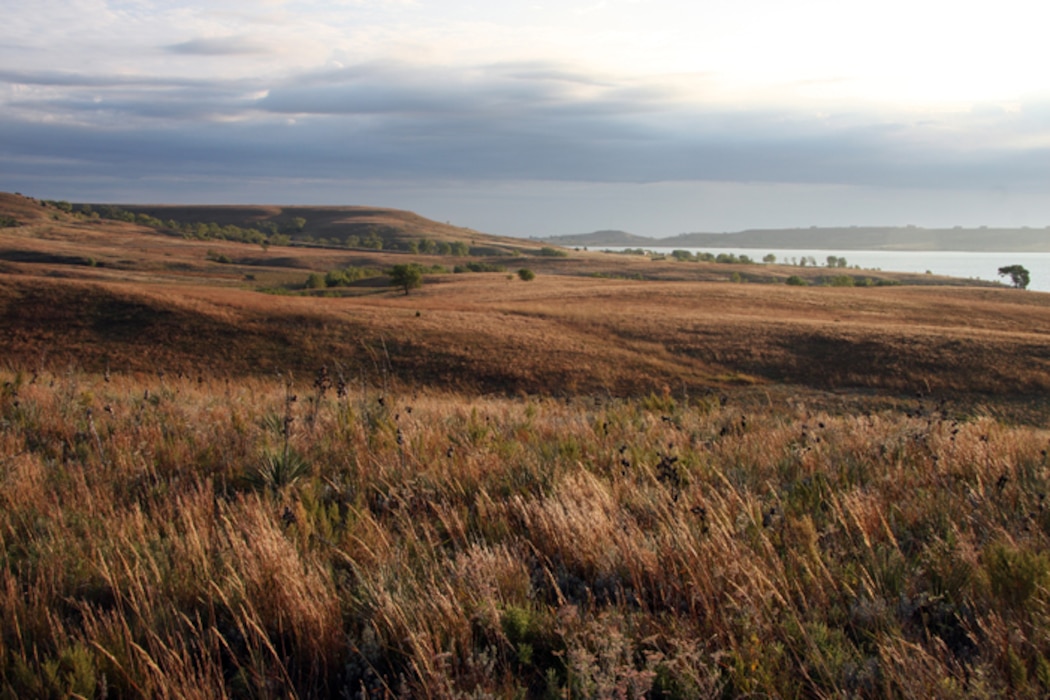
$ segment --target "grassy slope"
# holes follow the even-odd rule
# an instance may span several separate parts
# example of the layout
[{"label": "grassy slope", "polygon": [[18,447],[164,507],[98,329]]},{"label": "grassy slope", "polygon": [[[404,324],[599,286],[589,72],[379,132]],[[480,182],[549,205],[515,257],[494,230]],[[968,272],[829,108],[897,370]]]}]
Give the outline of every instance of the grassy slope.
[{"label": "grassy slope", "polygon": [[[0,348],[10,363],[76,363],[84,368],[239,375],[284,370],[306,372],[336,362],[360,368],[374,365],[378,354],[402,377],[424,384],[503,391],[645,393],[667,386],[697,389],[725,383],[787,382],[822,388],[864,387],[906,392],[1037,393],[1050,387],[1045,340],[1050,329],[1050,299],[1011,290],[943,287],[797,288],[783,285],[707,283],[741,271],[757,280],[797,273],[797,268],[700,264],[579,252],[563,258],[524,256],[487,259],[511,269],[528,265],[540,275],[529,284],[503,273],[428,276],[428,285],[407,297],[385,287],[361,287],[342,298],[261,295],[256,288],[304,280],[307,273],[350,265],[379,267],[410,260],[453,267],[463,259],[393,253],[259,247],[218,241],[192,241],[160,235],[130,224],[79,220],[11,196],[0,202],[26,226],[0,231],[0,270],[6,274],[0,300],[9,331],[0,340]],[[230,264],[210,262],[217,253],[228,257]]]},{"label": "grassy slope", "polygon": [[394,209],[359,206],[328,207],[308,206],[236,206],[118,205],[122,209],[136,213],[144,213],[162,220],[174,219],[180,222],[231,224],[247,228],[271,221],[280,224],[300,218],[307,222],[303,233],[319,238],[345,240],[348,235],[364,236],[373,231],[382,234],[388,242],[399,243],[414,239],[425,238],[435,241],[483,241],[497,249],[524,248],[538,248],[540,243],[485,235],[473,230],[427,219],[412,212]]}]

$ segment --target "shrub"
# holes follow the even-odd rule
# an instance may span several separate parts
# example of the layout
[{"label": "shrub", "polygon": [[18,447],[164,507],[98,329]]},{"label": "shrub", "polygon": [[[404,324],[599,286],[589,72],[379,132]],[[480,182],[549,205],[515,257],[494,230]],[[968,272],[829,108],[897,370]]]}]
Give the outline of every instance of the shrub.
[{"label": "shrub", "polygon": [[519,278],[524,281],[532,281],[535,277],[535,273],[531,270],[527,268],[520,268],[517,273]]},{"label": "shrub", "polygon": [[988,546],[983,553],[983,563],[993,594],[1008,607],[1020,609],[1050,577],[1050,563],[1046,555],[1000,543],[995,543]]},{"label": "shrub", "polygon": [[344,285],[349,283],[342,270],[331,270],[325,276],[324,281],[326,287],[335,287]]},{"label": "shrub", "polygon": [[790,275],[786,280],[786,285],[797,286],[808,286],[808,282],[803,278],[797,275]]},{"label": "shrub", "polygon": [[382,271],[378,269],[366,267],[350,266],[330,271],[325,276],[324,280],[327,287],[337,287],[350,285],[360,280],[377,277],[384,275]]},{"label": "shrub", "polygon": [[470,262],[463,265],[457,265],[453,268],[454,273],[477,272],[506,272],[506,267],[499,265],[490,263],[476,262]]},{"label": "shrub", "polygon": [[540,250],[536,252],[537,255],[547,257],[567,257],[568,255],[567,251],[548,246],[543,246]]},{"label": "shrub", "polygon": [[855,286],[855,281],[853,277],[849,275],[838,275],[825,280],[826,286],[840,287],[850,287]]},{"label": "shrub", "polygon": [[46,204],[67,213],[71,213],[73,210],[72,204],[70,202],[62,200],[45,200],[45,204]]},{"label": "shrub", "polygon": [[225,254],[214,250],[208,250],[206,254],[206,258],[211,261],[223,264],[228,264],[232,263],[232,259]]}]

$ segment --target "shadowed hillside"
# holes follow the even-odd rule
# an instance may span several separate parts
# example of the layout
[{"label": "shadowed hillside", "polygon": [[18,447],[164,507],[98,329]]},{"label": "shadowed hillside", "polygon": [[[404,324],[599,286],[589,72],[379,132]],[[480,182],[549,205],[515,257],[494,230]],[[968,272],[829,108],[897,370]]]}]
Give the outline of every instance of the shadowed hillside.
[{"label": "shadowed hillside", "polygon": [[[6,328],[0,347],[8,363],[29,367],[78,365],[95,371],[165,371],[188,374],[252,375],[284,371],[307,372],[332,362],[374,373],[381,370],[413,384],[502,392],[643,394],[664,389],[702,390],[733,385],[794,384],[823,389],[865,388],[901,393],[928,392],[1028,395],[1050,389],[1050,296],[1005,290],[947,287],[793,287],[775,283],[799,270],[765,265],[725,265],[585,252],[526,249],[485,256],[428,255],[389,250],[355,251],[250,244],[176,237],[136,223],[87,217],[9,195],[0,204],[19,225],[0,230],[0,304]],[[407,296],[391,286],[383,270],[408,261],[423,269],[423,287]],[[249,208],[185,208],[212,216],[224,211],[244,217]],[[537,277],[523,282],[514,272],[527,266]],[[885,275],[883,282],[907,283],[910,277]],[[953,281],[918,275],[924,285]],[[807,271],[817,285],[827,270]],[[497,245],[479,234],[477,245]]]},{"label": "shadowed hillside", "polygon": [[393,209],[358,206],[229,206],[116,205],[122,210],[154,217],[162,221],[173,220],[180,223],[228,225],[269,228],[287,233],[294,240],[360,247],[369,247],[379,240],[384,248],[407,249],[411,242],[423,240],[450,243],[456,242],[494,252],[525,248],[539,248],[539,243],[496,237],[470,229],[430,220],[412,212]]}]

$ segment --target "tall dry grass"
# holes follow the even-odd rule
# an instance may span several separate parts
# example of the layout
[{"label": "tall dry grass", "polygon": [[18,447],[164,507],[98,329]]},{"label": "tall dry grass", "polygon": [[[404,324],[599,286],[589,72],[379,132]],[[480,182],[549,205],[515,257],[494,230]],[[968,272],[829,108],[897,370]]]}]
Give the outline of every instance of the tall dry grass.
[{"label": "tall dry grass", "polygon": [[728,697],[1044,696],[1050,689],[1048,434],[926,401],[901,410],[810,411],[784,402],[759,406],[710,395],[687,400],[666,394],[633,400],[482,397],[381,388],[331,367],[327,376],[207,382],[169,377],[0,371],[0,691],[7,697]]}]

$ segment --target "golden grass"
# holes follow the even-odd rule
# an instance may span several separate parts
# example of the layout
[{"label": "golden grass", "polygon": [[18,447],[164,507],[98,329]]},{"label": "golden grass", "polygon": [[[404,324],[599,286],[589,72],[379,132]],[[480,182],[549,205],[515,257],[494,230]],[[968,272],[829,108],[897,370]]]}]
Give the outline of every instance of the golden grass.
[{"label": "golden grass", "polygon": [[[7,371],[0,396],[0,692],[9,696],[246,697],[412,697],[523,696],[628,697],[974,695],[1041,696],[1050,690],[1047,585],[1050,581],[1047,431],[960,415],[952,402],[913,401],[908,406],[823,413],[771,398],[767,405],[655,395],[636,400],[503,398],[378,388],[379,374],[338,394],[334,385],[242,378],[234,381]],[[256,478],[274,456],[295,455],[307,469]]]},{"label": "golden grass", "polygon": [[426,385],[512,392],[633,395],[669,388],[694,392],[731,384],[767,385],[784,383],[836,390],[881,389],[911,396],[914,392],[1037,397],[1049,387],[1047,336],[1050,329],[1050,296],[1004,290],[905,287],[849,289],[673,282],[632,282],[542,275],[531,283],[494,273],[443,276],[407,297],[392,290],[346,298],[272,296],[249,290],[204,285],[83,281],[11,275],[0,293],[0,306],[9,330],[0,347],[11,360],[57,368],[69,363],[99,371],[166,371],[194,376],[219,374],[264,375],[279,371],[302,372],[339,361],[351,376],[383,365],[406,381]]}]

